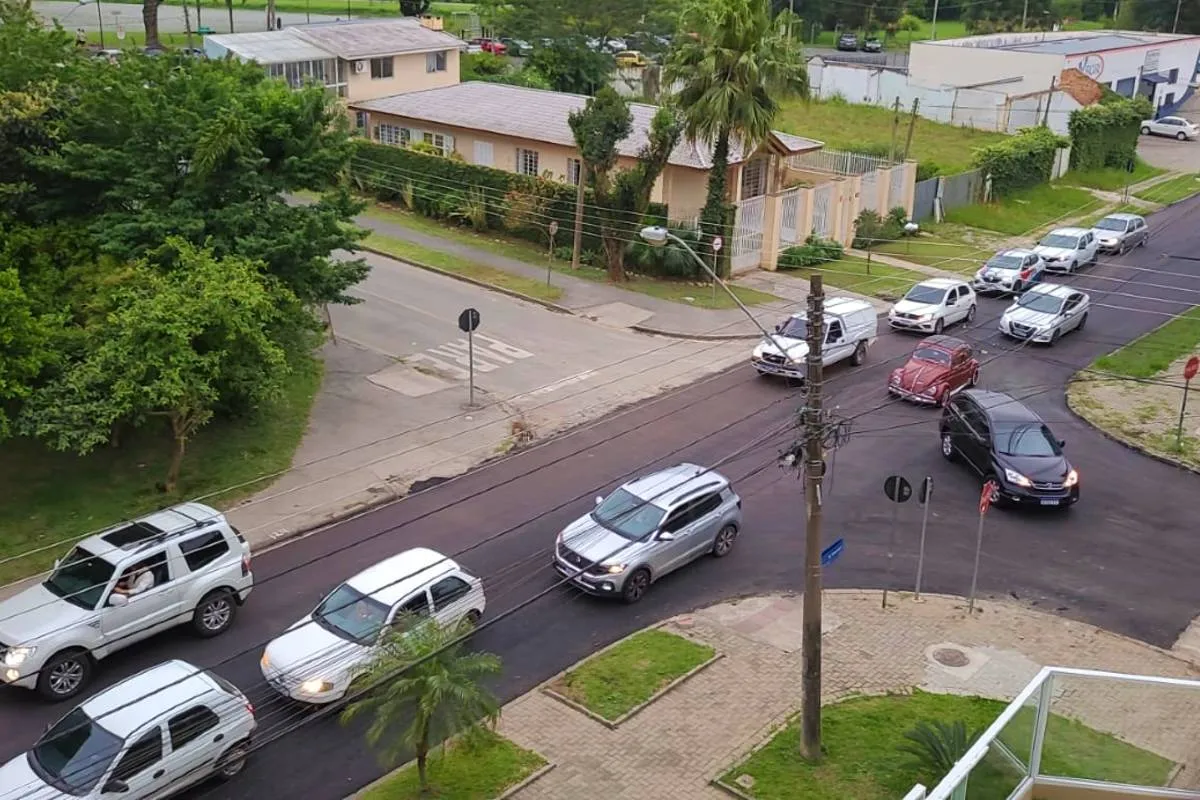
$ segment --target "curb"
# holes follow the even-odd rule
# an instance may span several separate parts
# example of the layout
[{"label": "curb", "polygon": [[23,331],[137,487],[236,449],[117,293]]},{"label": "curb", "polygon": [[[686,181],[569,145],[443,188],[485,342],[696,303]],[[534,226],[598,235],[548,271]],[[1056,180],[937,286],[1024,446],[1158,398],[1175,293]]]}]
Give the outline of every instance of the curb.
[{"label": "curb", "polygon": [[731,341],[761,339],[762,333],[744,334],[719,334],[689,333],[675,332],[639,324],[629,326],[629,330],[640,333],[677,339],[703,341]]},{"label": "curb", "polygon": [[[521,748],[533,753],[544,760],[545,764],[517,783],[508,787],[489,800],[507,800],[538,780],[554,769],[558,765],[550,761],[540,754],[527,748]],[[346,796],[343,800],[362,800],[369,791],[383,784],[391,777],[402,770],[414,767],[416,763],[414,758],[390,770],[379,778],[363,786],[350,795]],[[451,737],[451,739],[439,744],[430,753],[432,758],[435,749],[440,755],[448,742],[458,737]],[[515,742],[508,740],[518,747]]]},{"label": "curb", "polygon": [[529,775],[526,778],[510,787],[492,800],[506,800],[540,779],[556,767],[554,762],[547,761],[545,765]]}]

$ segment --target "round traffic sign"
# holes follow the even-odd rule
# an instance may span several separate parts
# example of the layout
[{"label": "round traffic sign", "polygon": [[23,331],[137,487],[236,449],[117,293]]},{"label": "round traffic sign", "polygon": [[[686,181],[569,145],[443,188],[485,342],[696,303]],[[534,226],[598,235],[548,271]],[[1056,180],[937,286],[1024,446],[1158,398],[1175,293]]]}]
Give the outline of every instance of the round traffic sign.
[{"label": "round traffic sign", "polygon": [[473,308],[468,308],[462,311],[458,319],[458,325],[461,331],[466,332],[472,332],[476,330],[480,323],[481,319],[479,311]]},{"label": "round traffic sign", "polygon": [[885,495],[892,501],[898,503],[903,503],[910,499],[912,492],[912,486],[904,477],[897,475],[891,475],[885,479],[884,486]]},{"label": "round traffic sign", "polygon": [[990,480],[984,483],[981,493],[979,504],[979,512],[981,515],[985,514],[993,501],[998,490],[998,486],[994,481]]},{"label": "round traffic sign", "polygon": [[550,221],[548,228],[551,237],[555,237],[559,229],[559,224],[557,220]]},{"label": "round traffic sign", "polygon": [[1186,380],[1192,380],[1200,370],[1200,357],[1192,356],[1187,360],[1184,370],[1184,376]]},{"label": "round traffic sign", "polygon": [[715,236],[712,242],[712,248],[715,252],[719,252],[722,248],[723,244],[723,240],[721,236]]}]

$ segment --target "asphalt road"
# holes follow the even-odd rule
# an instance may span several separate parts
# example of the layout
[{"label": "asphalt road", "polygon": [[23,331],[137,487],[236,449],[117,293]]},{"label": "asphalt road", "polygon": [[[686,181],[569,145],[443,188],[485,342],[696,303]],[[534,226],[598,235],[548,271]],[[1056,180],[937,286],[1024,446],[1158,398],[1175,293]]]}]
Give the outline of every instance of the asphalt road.
[{"label": "asphalt road", "polygon": [[[57,19],[66,30],[73,31],[80,27],[93,32],[101,27],[98,11],[112,47],[114,43],[118,24],[128,31],[143,31],[141,4],[104,2],[82,4],[65,0],[35,0],[32,4],[35,11],[47,19]],[[229,33],[229,13],[225,9],[201,7],[198,23],[195,7],[190,5],[190,20],[193,31],[202,25],[220,33]],[[261,9],[251,10],[239,8],[235,5],[233,12],[234,29],[238,32],[266,31],[266,11]],[[164,4],[159,7],[159,29],[161,33],[184,33],[187,29],[187,22],[182,6]],[[304,23],[307,17],[303,12],[281,12],[279,16],[285,26]],[[307,16],[310,22],[328,22],[339,18],[331,15],[311,14]]]},{"label": "asphalt road", "polygon": [[[669,615],[741,594],[801,588],[804,504],[796,478],[773,465],[798,398],[789,388],[740,367],[363,516],[256,557],[257,588],[236,627],[219,640],[202,642],[174,633],[103,664],[103,683],[174,656],[212,667],[248,692],[258,709],[262,747],[236,782],[189,792],[191,798],[297,797],[336,800],[381,774],[360,733],[278,701],[262,683],[257,662],[264,643],[306,612],[337,581],[388,555],[419,544],[458,554],[464,566],[484,577],[489,596],[488,625],[475,638],[479,647],[501,654],[506,668],[495,689],[507,701],[606,643]],[[1166,647],[1200,609],[1200,582],[1195,580],[1194,508],[1187,502],[1197,479],[1112,443],[1068,414],[1061,389],[1072,371],[1184,310],[1200,296],[1200,274],[1190,258],[1200,238],[1184,217],[1200,213],[1200,197],[1153,217],[1154,236],[1147,247],[1100,265],[1071,280],[1090,292],[1094,306],[1085,331],[1068,335],[1055,348],[1024,348],[998,340],[993,327],[1004,302],[983,299],[977,325],[958,334],[977,341],[985,359],[981,385],[1022,395],[1068,443],[1067,451],[1082,475],[1082,503],[1065,513],[1034,514],[994,511],[987,516],[980,585],[983,594],[1006,596]],[[890,545],[892,512],[880,488],[889,473],[936,480],[925,564],[925,590],[961,594],[968,590],[977,518],[978,479],[939,456],[935,412],[885,399],[885,375],[916,339],[885,332],[860,370],[835,366],[828,375],[829,405],[855,420],[855,434],[832,463],[825,510],[827,540],[845,536],[846,554],[825,574],[828,586],[910,588],[915,574],[919,510],[913,502],[902,508],[894,549]],[[722,561],[703,560],[657,583],[639,606],[627,607],[596,601],[556,585],[548,560],[556,531],[631,474],[684,459],[713,465],[757,440],[762,443],[721,464],[743,495],[747,525],[732,556]],[[23,691],[0,698],[0,756],[11,757],[27,747],[46,723],[67,709],[50,709]]]}]

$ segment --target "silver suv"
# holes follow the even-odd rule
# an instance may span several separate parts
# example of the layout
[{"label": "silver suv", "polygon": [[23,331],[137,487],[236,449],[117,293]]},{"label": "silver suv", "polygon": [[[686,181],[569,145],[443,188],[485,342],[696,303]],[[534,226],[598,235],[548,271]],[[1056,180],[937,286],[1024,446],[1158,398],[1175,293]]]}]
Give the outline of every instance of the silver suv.
[{"label": "silver suv", "polygon": [[91,679],[95,661],[174,626],[189,623],[200,637],[216,636],[228,628],[253,587],[249,545],[219,511],[199,503],[185,503],[118,526],[83,540],[60,562],[46,580],[0,603],[0,683],[34,689],[50,700],[64,700],[77,694]]},{"label": "silver suv", "polygon": [[596,497],[596,509],[567,526],[557,537],[553,566],[580,588],[594,594],[620,597],[629,604],[640,600],[650,583],[706,553],[722,558],[731,551],[742,524],[741,500],[723,474],[693,464],[685,463],[628,482],[606,498]]}]

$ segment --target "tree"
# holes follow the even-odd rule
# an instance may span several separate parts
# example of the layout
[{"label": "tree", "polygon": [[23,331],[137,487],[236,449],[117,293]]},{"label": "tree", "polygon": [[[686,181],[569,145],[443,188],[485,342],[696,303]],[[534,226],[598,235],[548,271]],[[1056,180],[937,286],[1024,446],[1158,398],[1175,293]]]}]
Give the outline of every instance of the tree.
[{"label": "tree", "polygon": [[24,432],[40,437],[55,449],[85,454],[109,440],[114,427],[121,422],[138,425],[155,418],[167,421],[173,453],[164,482],[165,491],[174,492],[189,439],[212,418],[222,400],[235,396],[253,405],[275,397],[289,368],[286,350],[270,335],[279,322],[281,299],[288,291],[262,272],[260,265],[240,257],[215,258],[211,250],[197,248],[174,236],[166,241],[161,262],[145,259],[112,276],[113,287],[97,301],[104,307],[101,321],[86,330],[83,353],[27,401],[21,420]]},{"label": "tree", "polygon": [[535,41],[542,38],[554,39],[591,37],[603,41],[611,36],[626,34],[635,30],[648,15],[654,18],[655,4],[649,0],[607,0],[601,3],[590,0],[483,0],[478,6],[481,16],[492,26],[511,35],[519,31],[520,37]]},{"label": "tree", "polygon": [[145,49],[149,51],[161,50],[162,46],[159,38],[158,17],[158,12],[161,0],[142,0],[142,15],[145,34]]},{"label": "tree", "polygon": [[32,301],[25,292],[16,269],[0,269],[0,440],[10,433],[9,409],[32,394],[36,379],[57,356],[53,339],[55,329],[62,321],[50,316],[37,314]]},{"label": "tree", "polygon": [[[490,653],[463,653],[461,641],[464,629],[439,625],[432,620],[411,620],[387,632],[384,645],[378,649],[360,683],[373,688],[349,705],[341,716],[345,724],[366,714],[372,718],[366,734],[368,743],[379,750],[385,766],[393,766],[403,760],[409,750],[414,750],[422,796],[431,792],[427,771],[429,751],[439,743],[453,736],[472,733],[494,725],[499,718],[499,706],[494,697],[480,685],[480,680],[500,672],[501,660]],[[408,722],[399,737],[393,736],[396,728]]]},{"label": "tree", "polygon": [[779,100],[789,96],[808,96],[808,82],[800,48],[790,46],[786,39],[787,14],[771,19],[767,0],[696,0],[684,10],[683,27],[697,35],[683,38],[667,60],[663,81],[668,85],[678,83],[676,102],[681,111],[686,136],[712,145],[712,164],[708,180],[706,202],[700,218],[708,237],[720,235],[726,223],[726,187],[731,142],[737,141],[743,154],[750,154],[767,139],[779,110]]},{"label": "tree", "polygon": [[399,0],[399,7],[402,15],[411,17],[423,15],[429,11],[430,5],[430,0]]},{"label": "tree", "polygon": [[535,47],[525,66],[544,76],[552,90],[578,94],[593,94],[601,87],[606,85],[614,64],[610,56],[589,47],[579,38],[556,39],[547,46]]}]

